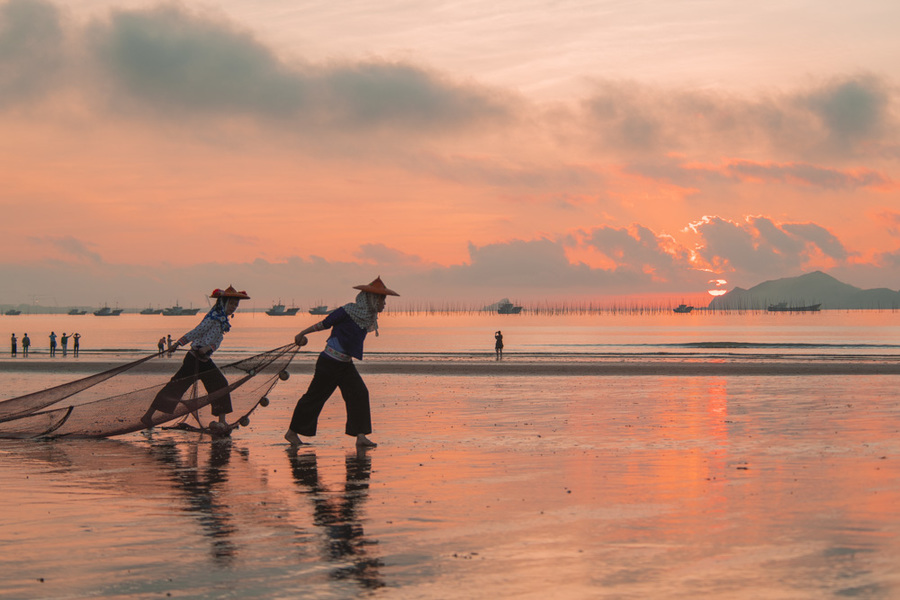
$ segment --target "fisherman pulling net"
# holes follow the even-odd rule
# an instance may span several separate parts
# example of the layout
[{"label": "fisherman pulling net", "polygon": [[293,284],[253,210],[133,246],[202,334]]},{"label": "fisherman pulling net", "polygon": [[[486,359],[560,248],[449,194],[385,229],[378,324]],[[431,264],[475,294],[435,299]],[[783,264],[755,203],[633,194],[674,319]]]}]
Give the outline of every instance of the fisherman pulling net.
[{"label": "fisherman pulling net", "polygon": [[186,354],[182,366],[172,379],[154,398],[152,403],[141,418],[141,422],[148,428],[154,425],[154,414],[158,411],[168,414],[173,414],[179,400],[191,385],[200,380],[211,397],[212,413],[217,416],[220,424],[227,424],[227,415],[233,411],[229,391],[218,392],[228,386],[227,380],[212,359],[212,355],[222,343],[224,336],[231,328],[230,320],[233,316],[241,300],[250,298],[246,292],[236,290],[232,285],[224,290],[217,289],[209,296],[216,299],[216,303],[195,328],[181,337],[172,347],[176,348],[191,342],[191,349]]},{"label": "fisherman pulling net", "polygon": [[[135,380],[145,385],[149,379],[157,380],[159,354],[155,354],[86,378],[27,395],[0,402],[0,437],[13,438],[56,437],[105,437],[132,432],[181,419],[180,427],[225,434],[240,424],[246,424],[248,415],[258,406],[268,404],[267,395],[279,379],[288,379],[287,368],[299,348],[296,344],[286,345],[219,368],[211,359],[212,353],[219,347],[240,299],[248,299],[249,295],[230,286],[224,290],[216,289],[211,296],[217,302],[198,326],[180,338],[175,347],[191,342],[191,347],[177,373],[167,383],[156,383],[135,390]],[[209,404],[217,420],[204,427],[198,411]],[[187,426],[188,416],[196,418],[197,427]],[[199,382],[203,383],[206,395],[199,395]],[[130,378],[116,377],[128,371]]]},{"label": "fisherman pulling net", "polygon": [[[141,362],[145,368],[133,367],[127,376],[111,377],[53,404],[23,415],[0,419],[0,438],[81,437],[108,437],[137,431],[147,428],[140,420],[147,408],[162,389],[172,382],[166,381],[134,390],[134,382],[160,378],[159,368],[151,368],[155,355]],[[196,429],[207,430],[199,411],[226,394],[230,396],[234,411],[223,433],[237,426],[258,407],[268,404],[267,396],[278,380],[288,378],[286,370],[299,348],[294,343],[219,367],[230,383],[211,394],[199,395],[197,385],[178,402],[173,412],[161,420],[157,419],[157,424],[196,421]],[[16,403],[19,398],[0,402],[0,411],[7,402]],[[197,380],[188,376],[187,389]]]}]

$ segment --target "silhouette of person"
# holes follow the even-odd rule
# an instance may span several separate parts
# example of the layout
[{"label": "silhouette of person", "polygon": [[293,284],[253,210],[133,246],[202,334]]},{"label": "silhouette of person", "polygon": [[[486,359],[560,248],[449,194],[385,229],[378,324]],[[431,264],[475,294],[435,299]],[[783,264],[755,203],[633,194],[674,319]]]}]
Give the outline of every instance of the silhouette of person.
[{"label": "silhouette of person", "polygon": [[78,356],[80,348],[80,341],[81,335],[77,332],[72,336],[73,340],[73,356]]},{"label": "silhouette of person", "polygon": [[69,336],[64,332],[60,338],[61,345],[62,351],[64,357],[67,356],[67,349],[68,341],[70,336]]},{"label": "silhouette of person", "polygon": [[16,358],[17,354],[17,346],[18,348],[17,339],[15,333],[11,333],[11,356]]},{"label": "silhouette of person", "polygon": [[25,333],[22,339],[23,356],[27,357],[29,350],[31,342],[29,337],[27,333]]},{"label": "silhouette of person", "polygon": [[[158,411],[169,414],[173,413],[185,392],[198,380],[202,381],[205,389],[210,394],[228,386],[228,381],[211,358],[214,351],[218,349],[224,338],[224,334],[231,329],[230,321],[241,300],[250,298],[246,293],[229,286],[226,290],[215,289],[209,297],[216,299],[216,303],[193,330],[185,334],[172,346],[171,351],[191,341],[191,349],[186,353],[182,366],[165,386],[158,392],[151,405],[141,418],[141,422],[148,428],[153,427],[153,414]],[[213,416],[217,416],[220,424],[226,424],[227,415],[233,411],[230,394],[218,395],[211,403]]]},{"label": "silhouette of person", "polygon": [[298,485],[307,488],[302,492],[312,501],[314,514],[313,523],[322,529],[326,536],[322,551],[325,559],[338,565],[331,574],[333,578],[341,580],[354,579],[365,590],[373,590],[386,586],[379,570],[383,565],[383,561],[368,554],[368,548],[376,543],[366,538],[361,521],[361,505],[368,497],[372,466],[365,447],[358,447],[355,453],[346,455],[345,464],[345,481],[342,493],[335,493],[322,483],[317,468],[317,458],[314,452],[288,453],[294,480]]},{"label": "silhouette of person", "polygon": [[166,337],[164,336],[159,339],[158,344],[158,355],[161,356],[163,355],[166,349],[167,344],[166,343]]},{"label": "silhouette of person", "polygon": [[313,378],[305,394],[297,401],[289,428],[283,437],[295,448],[303,444],[299,436],[316,436],[318,417],[327,401],[338,387],[345,402],[347,416],[345,426],[345,434],[356,437],[356,446],[376,446],[366,436],[372,432],[371,415],[368,390],[353,362],[353,358],[361,360],[363,355],[363,345],[368,331],[375,331],[378,336],[377,316],[384,310],[387,295],[400,295],[386,287],[379,276],[369,284],[354,286],[359,291],[355,301],[338,308],[321,321],[303,330],[295,336],[295,343],[300,347],[307,343],[306,335],[313,332],[332,329],[324,349],[317,359]]},{"label": "silhouette of person", "polygon": [[496,360],[501,360],[504,346],[503,341],[503,337],[502,332],[498,330],[495,334],[495,348]]},{"label": "silhouette of person", "polygon": [[57,338],[55,332],[51,331],[51,333],[49,336],[50,343],[49,348],[51,357],[55,356],[56,352],[57,344],[56,340]]},{"label": "silhouette of person", "polygon": [[171,334],[167,334],[167,348],[170,353],[173,349],[173,340]]}]

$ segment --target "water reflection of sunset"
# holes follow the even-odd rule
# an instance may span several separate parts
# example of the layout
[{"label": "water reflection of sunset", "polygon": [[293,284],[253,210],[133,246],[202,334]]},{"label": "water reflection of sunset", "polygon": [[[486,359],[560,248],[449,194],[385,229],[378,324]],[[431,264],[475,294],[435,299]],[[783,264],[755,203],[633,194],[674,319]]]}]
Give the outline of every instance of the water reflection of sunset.
[{"label": "water reflection of sunset", "polygon": [[2,591],[16,597],[46,597],[74,591],[97,597],[116,596],[122,588],[204,594],[208,590],[266,597],[309,594],[347,597],[376,588],[388,597],[487,598],[540,592],[549,597],[641,596],[733,598],[746,594],[811,598],[871,585],[891,591],[900,538],[894,510],[900,501],[896,377],[451,377],[368,374],[379,447],[359,457],[340,433],[344,415],[339,402],[327,404],[315,443],[293,457],[276,436],[294,403],[281,396],[223,446],[181,434],[131,436],[127,442],[59,440],[51,443],[0,443],[0,531],[9,542]]}]

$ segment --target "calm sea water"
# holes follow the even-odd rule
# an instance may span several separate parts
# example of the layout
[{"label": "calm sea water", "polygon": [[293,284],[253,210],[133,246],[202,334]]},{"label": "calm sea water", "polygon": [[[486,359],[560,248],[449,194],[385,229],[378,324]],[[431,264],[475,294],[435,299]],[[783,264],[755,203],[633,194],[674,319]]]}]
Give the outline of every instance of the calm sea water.
[{"label": "calm sea water", "polygon": [[[900,311],[824,311],[817,313],[769,313],[765,312],[668,314],[606,314],[555,316],[476,314],[446,315],[381,315],[379,336],[370,335],[365,346],[368,354],[385,358],[440,354],[467,357],[493,353],[495,331],[502,330],[507,356],[562,356],[594,357],[657,354],[675,354],[687,357],[724,355],[777,354],[900,357]],[[202,316],[184,317],[127,314],[116,317],[53,315],[0,316],[0,333],[8,340],[11,333],[30,335],[33,354],[47,355],[49,333],[80,333],[83,356],[154,352],[159,337],[171,334],[175,339],[195,326]],[[318,319],[304,314],[291,317],[271,317],[261,313],[237,313],[220,353],[233,355],[252,353],[289,343],[295,333]],[[317,341],[314,335],[310,348],[317,349],[324,343],[324,333]]]}]

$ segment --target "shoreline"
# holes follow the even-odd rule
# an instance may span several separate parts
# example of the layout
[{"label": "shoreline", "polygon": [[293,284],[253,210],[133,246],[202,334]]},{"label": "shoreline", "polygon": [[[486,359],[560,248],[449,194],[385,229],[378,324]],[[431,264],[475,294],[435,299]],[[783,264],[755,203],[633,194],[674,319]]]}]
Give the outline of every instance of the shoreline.
[{"label": "shoreline", "polygon": [[[539,377],[568,376],[803,376],[900,375],[900,362],[886,362],[882,359],[839,358],[800,360],[793,358],[762,359],[756,357],[750,358],[669,360],[632,358],[627,360],[619,358],[591,361],[567,360],[554,361],[492,360],[400,360],[384,361],[372,360],[355,363],[362,374],[437,376],[535,376]],[[42,373],[87,375],[111,369],[127,361],[29,358],[12,360],[0,360],[0,373]],[[182,362],[178,358],[141,364],[140,374],[155,373],[174,373]],[[315,360],[308,356],[300,356],[288,368],[290,374],[313,374]]]}]

